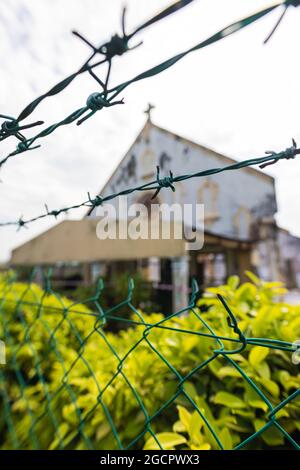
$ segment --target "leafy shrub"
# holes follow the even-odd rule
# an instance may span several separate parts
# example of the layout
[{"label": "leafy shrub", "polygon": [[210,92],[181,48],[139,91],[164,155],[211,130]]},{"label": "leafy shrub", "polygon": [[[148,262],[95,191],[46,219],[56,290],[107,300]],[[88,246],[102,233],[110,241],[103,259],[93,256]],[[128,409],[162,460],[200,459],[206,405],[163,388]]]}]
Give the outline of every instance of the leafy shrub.
[{"label": "leafy shrub", "polygon": [[[152,284],[146,281],[140,272],[131,273],[129,272],[124,272],[122,273],[113,273],[109,278],[105,279],[105,289],[101,296],[101,304],[102,308],[107,309],[112,305],[119,304],[126,299],[128,291],[128,278],[132,279],[135,285],[133,303],[144,311],[150,312],[158,309],[158,305],[153,300]],[[78,287],[72,291],[66,291],[62,293],[78,302],[85,298],[93,298],[98,281],[96,281],[92,284]],[[119,321],[115,321],[106,326],[113,331],[117,331],[120,329],[124,329],[128,326],[126,322]],[[128,317],[128,309],[125,307],[119,309],[119,314],[123,317]],[[93,301],[91,301],[86,304],[89,308],[93,308]]]},{"label": "leafy shrub", "polygon": [[[237,277],[231,277],[226,285],[209,289],[194,311],[180,317],[168,318],[160,327],[146,328],[143,322],[149,325],[162,321],[164,317],[160,314],[147,315],[126,305],[134,323],[129,329],[115,333],[107,331],[103,319],[103,313],[96,298],[85,301],[94,304],[93,312],[84,304],[74,304],[70,300],[46,292],[36,285],[0,281],[0,336],[7,344],[7,364],[0,369],[1,399],[0,437],[2,448],[82,449],[92,447],[98,449],[115,449],[122,447],[153,449],[158,447],[155,437],[162,443],[164,448],[217,449],[218,445],[205,423],[203,417],[208,420],[226,449],[231,449],[266,424],[268,405],[255,391],[231,362],[219,355],[204,368],[196,370],[200,363],[209,359],[220,346],[214,339],[201,335],[209,333],[202,319],[220,336],[237,338],[227,321],[224,309],[215,296],[216,292],[224,295],[238,320],[240,329],[249,337],[262,337],[292,342],[300,337],[300,307],[288,305],[277,298],[284,292],[280,283],[264,283],[249,273],[252,281],[240,285]],[[257,346],[248,346],[244,350],[229,356],[258,387],[274,407],[300,386],[300,378],[297,367],[291,361],[291,353]],[[300,404],[295,400],[285,406],[277,415],[278,420],[287,432],[295,438],[300,429]],[[284,438],[273,426],[249,444],[254,448],[281,448],[285,445]],[[186,398],[188,394],[201,411],[201,417]],[[234,349],[238,345],[227,340],[225,349]],[[119,316],[117,308],[113,316]]]}]

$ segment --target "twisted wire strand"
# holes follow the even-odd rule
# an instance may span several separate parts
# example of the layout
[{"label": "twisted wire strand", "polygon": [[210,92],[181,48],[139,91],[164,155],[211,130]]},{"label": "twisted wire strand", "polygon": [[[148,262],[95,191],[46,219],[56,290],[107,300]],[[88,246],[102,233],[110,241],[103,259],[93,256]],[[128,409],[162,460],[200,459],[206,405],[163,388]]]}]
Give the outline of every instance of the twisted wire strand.
[{"label": "twisted wire strand", "polygon": [[[102,100],[102,105],[95,109],[91,109],[89,105],[91,98],[95,93],[92,93],[87,99],[86,106],[79,108],[68,116],[62,120],[49,126],[34,136],[19,143],[16,149],[1,160],[0,161],[0,167],[8,161],[12,157],[24,152],[38,147],[31,147],[34,142],[53,133],[57,129],[62,126],[71,124],[76,120],[78,125],[95,114],[96,112],[104,108],[119,104],[123,104],[123,100],[113,101],[121,92],[134,83],[154,76],[168,69],[191,53],[206,47],[219,41],[241,30],[247,26],[252,24],[273,11],[282,5],[287,8],[291,5],[296,6],[300,4],[298,1],[285,0],[284,2],[280,2],[273,5],[251,15],[241,20],[237,21],[222,29],[208,38],[185,51],[180,53],[141,73],[131,79],[111,88],[99,93],[99,100]],[[49,95],[49,92],[34,100],[20,115],[18,120],[23,119],[31,114],[40,101]],[[165,17],[191,2],[177,2],[181,5],[171,7],[157,16],[155,21]],[[109,55],[99,63],[109,62],[114,55]],[[91,66],[87,64],[85,68],[90,72],[96,64]],[[99,49],[94,48],[93,57]],[[112,40],[114,45],[117,41],[113,36]],[[85,114],[83,119],[78,118]],[[134,34],[141,30],[138,28]],[[68,85],[70,78],[66,80]],[[105,50],[107,54],[107,44]],[[54,87],[56,95],[56,87]],[[149,24],[152,24],[151,19]],[[73,79],[79,74],[76,74]]]},{"label": "twisted wire strand", "polygon": [[45,204],[46,211],[39,215],[29,219],[23,219],[22,215],[18,220],[14,221],[1,222],[0,227],[11,226],[17,226],[19,229],[39,220],[52,216],[56,218],[61,214],[84,207],[93,209],[103,204],[120,196],[125,196],[134,192],[147,191],[155,191],[154,197],[163,189],[167,189],[176,190],[176,183],[194,178],[199,178],[224,172],[237,170],[248,167],[258,165],[263,169],[268,165],[272,165],[283,159],[289,160],[293,159],[300,154],[300,148],[298,148],[294,138],[292,146],[283,151],[277,153],[273,151],[267,151],[265,157],[254,158],[234,163],[224,167],[219,167],[201,171],[195,173],[176,176],[175,177],[171,171],[168,177],[161,178],[159,165],[157,168],[157,179],[147,183],[122,190],[103,197],[99,194],[93,199],[88,192],[88,199],[77,204],[59,209],[49,210],[47,204]]},{"label": "twisted wire strand", "polygon": [[[116,56],[120,56],[140,45],[140,43],[130,49],[129,45],[129,41],[136,35],[150,26],[178,11],[194,1],[195,0],[180,0],[171,5],[139,26],[131,34],[126,34],[125,22],[126,8],[123,9],[122,18],[122,37],[117,34],[113,35],[109,41],[104,43],[97,47],[92,44],[84,37],[76,31],[71,32],[79,38],[91,48],[93,52],[79,69],[53,86],[52,88],[35,99],[24,108],[19,114],[17,118],[1,114],[0,117],[6,120],[1,124],[0,137],[0,141],[12,136],[14,136],[23,141],[26,140],[24,136],[20,135],[19,131],[43,124],[43,121],[38,121],[34,123],[25,125],[20,125],[21,121],[30,116],[39,105],[43,101],[47,98],[57,95],[67,88],[78,76],[86,72],[90,72],[97,67],[111,61]],[[102,55],[103,59],[92,64],[91,61],[98,54]]]}]

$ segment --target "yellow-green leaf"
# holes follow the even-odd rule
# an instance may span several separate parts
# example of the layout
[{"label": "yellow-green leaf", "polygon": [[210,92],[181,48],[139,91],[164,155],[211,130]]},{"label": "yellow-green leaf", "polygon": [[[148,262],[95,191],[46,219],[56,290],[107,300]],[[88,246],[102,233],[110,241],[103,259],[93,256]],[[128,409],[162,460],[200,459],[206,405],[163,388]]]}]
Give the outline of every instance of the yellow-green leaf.
[{"label": "yellow-green leaf", "polygon": [[[170,432],[162,432],[164,433],[160,433],[156,434],[156,437],[159,442],[161,446],[164,450],[168,450],[172,449],[177,446],[183,444],[187,442],[185,437],[179,434]],[[157,441],[155,440],[153,436],[151,436],[147,441],[144,446],[144,450],[156,450],[160,449],[160,448]]]},{"label": "yellow-green leaf", "polygon": [[229,287],[233,290],[235,290],[237,288],[240,281],[239,277],[237,275],[233,275],[229,277],[227,282]]},{"label": "yellow-green leaf", "polygon": [[258,346],[256,346],[252,348],[249,354],[249,360],[250,364],[254,367],[257,367],[267,356],[269,352],[269,349],[264,347]]},{"label": "yellow-green leaf", "polygon": [[62,423],[57,430],[56,436],[52,442],[49,447],[49,450],[53,450],[57,448],[60,444],[63,438],[65,438],[66,435],[69,429],[69,425],[66,423]]},{"label": "yellow-green leaf", "polygon": [[262,400],[262,399],[258,393],[251,387],[250,386],[246,386],[246,392],[244,397],[246,401],[251,407],[261,409],[264,411],[268,411],[268,406],[266,402]]},{"label": "yellow-green leaf", "polygon": [[229,377],[235,377],[240,378],[241,376],[240,372],[236,369],[233,367],[229,366],[225,366],[218,370],[218,377],[222,379],[222,378]]},{"label": "yellow-green leaf", "polygon": [[[200,431],[204,424],[203,420],[197,411],[194,411],[191,418],[190,423],[189,430],[189,434],[191,439],[194,443],[201,444],[203,441],[203,437]],[[205,411],[201,410],[202,414]]]},{"label": "yellow-green leaf", "polygon": [[192,444],[190,447],[191,450],[206,450],[206,451],[211,449],[211,445],[209,443],[205,443],[203,444],[202,444],[198,446]]},{"label": "yellow-green leaf", "polygon": [[220,437],[220,439],[224,448],[224,450],[230,450],[233,448],[233,444],[231,435],[228,429],[227,428],[223,428],[219,435]]},{"label": "yellow-green leaf", "polygon": [[185,426],[184,426],[182,422],[178,420],[174,423],[172,428],[175,433],[181,433],[186,432]]},{"label": "yellow-green leaf", "polygon": [[[261,436],[265,443],[271,447],[278,446],[284,444],[284,438],[280,431],[273,426],[268,428],[261,434]],[[266,423],[263,419],[258,419],[254,421],[254,426],[256,431],[259,431]]]},{"label": "yellow-green leaf", "polygon": [[266,379],[270,379],[271,375],[270,367],[266,361],[262,361],[256,368],[257,371],[262,378]]},{"label": "yellow-green leaf", "polygon": [[269,379],[267,379],[261,378],[260,381],[266,390],[268,390],[270,394],[276,397],[278,397],[280,392],[279,385],[278,387],[277,383]]},{"label": "yellow-green leaf", "polygon": [[183,425],[186,431],[190,430],[189,429],[191,418],[191,414],[187,409],[182,406],[177,406],[177,407],[179,415],[179,418]]},{"label": "yellow-green leaf", "polygon": [[214,403],[227,406],[231,408],[236,408],[240,409],[246,407],[246,404],[241,399],[234,395],[230,393],[221,391],[222,392],[219,392],[214,396],[213,401]]},{"label": "yellow-green leaf", "polygon": [[255,284],[257,285],[261,285],[262,281],[253,273],[250,271],[246,271],[246,274],[249,279]]}]

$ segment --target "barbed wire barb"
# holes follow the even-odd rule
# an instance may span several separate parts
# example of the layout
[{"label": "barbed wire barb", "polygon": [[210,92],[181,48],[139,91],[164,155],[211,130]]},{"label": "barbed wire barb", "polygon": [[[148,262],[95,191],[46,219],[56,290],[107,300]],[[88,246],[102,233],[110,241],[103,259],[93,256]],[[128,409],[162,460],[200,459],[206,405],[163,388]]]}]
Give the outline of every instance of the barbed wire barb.
[{"label": "barbed wire barb", "polygon": [[282,4],[284,7],[284,9],[275,25],[267,37],[264,41],[264,44],[268,44],[267,43],[271,38],[275,32],[278,28],[282,21],[287,11],[290,6],[294,6],[295,7],[300,6],[300,1],[298,0],[287,0]]},{"label": "barbed wire barb", "polygon": [[266,155],[267,154],[274,157],[274,159],[269,162],[264,163],[258,166],[262,169],[266,168],[267,166],[274,165],[278,160],[278,155],[280,155],[280,158],[283,158],[289,160],[289,159],[293,159],[297,156],[296,155],[300,153],[300,149],[297,149],[297,145],[294,139],[292,139],[292,146],[288,148],[284,151],[279,154],[276,154],[276,152],[272,151],[266,151]]}]

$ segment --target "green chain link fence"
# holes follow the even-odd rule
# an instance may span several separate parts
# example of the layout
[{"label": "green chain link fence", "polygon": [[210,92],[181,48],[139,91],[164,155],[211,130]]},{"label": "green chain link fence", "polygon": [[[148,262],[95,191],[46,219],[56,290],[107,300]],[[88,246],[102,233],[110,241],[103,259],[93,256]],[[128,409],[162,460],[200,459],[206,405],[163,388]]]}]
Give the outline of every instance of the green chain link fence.
[{"label": "green chain link fence", "polygon": [[[191,449],[237,449],[260,448],[262,435],[276,433],[284,448],[300,449],[298,439],[300,410],[299,397],[300,389],[292,385],[292,392],[282,392],[275,398],[258,383],[246,368],[245,356],[255,348],[255,354],[264,358],[266,351],[276,351],[275,360],[280,362],[282,354],[290,362],[296,348],[295,344],[277,339],[247,336],[240,328],[237,318],[223,296],[215,300],[221,307],[220,326],[216,329],[197,305],[198,291],[197,282],[193,282],[190,303],[182,310],[165,317],[158,314],[147,315],[133,306],[132,298],[134,291],[133,281],[129,281],[128,296],[123,302],[105,311],[101,306],[101,297],[104,287],[100,281],[94,297],[75,304],[52,290],[50,275],[46,277],[44,290],[31,281],[27,284],[17,282],[15,278],[8,275],[0,283],[1,337],[6,345],[7,353],[6,364],[0,366],[1,398],[0,436],[2,449],[156,449],[185,448],[187,440],[183,432],[190,432],[192,441]],[[205,379],[207,367],[213,370],[216,361],[229,371],[229,382],[224,383],[225,389],[217,394],[220,411],[218,420],[209,409],[210,383]],[[244,387],[248,398],[245,403],[225,390],[230,381],[239,381],[238,387]],[[251,407],[257,410],[255,432],[242,423]],[[108,329],[121,319],[128,323],[129,329],[115,334]],[[229,407],[237,414],[238,421],[231,415],[225,414]],[[239,438],[230,437],[237,429]],[[222,385],[222,380],[219,376],[216,383]]]}]

